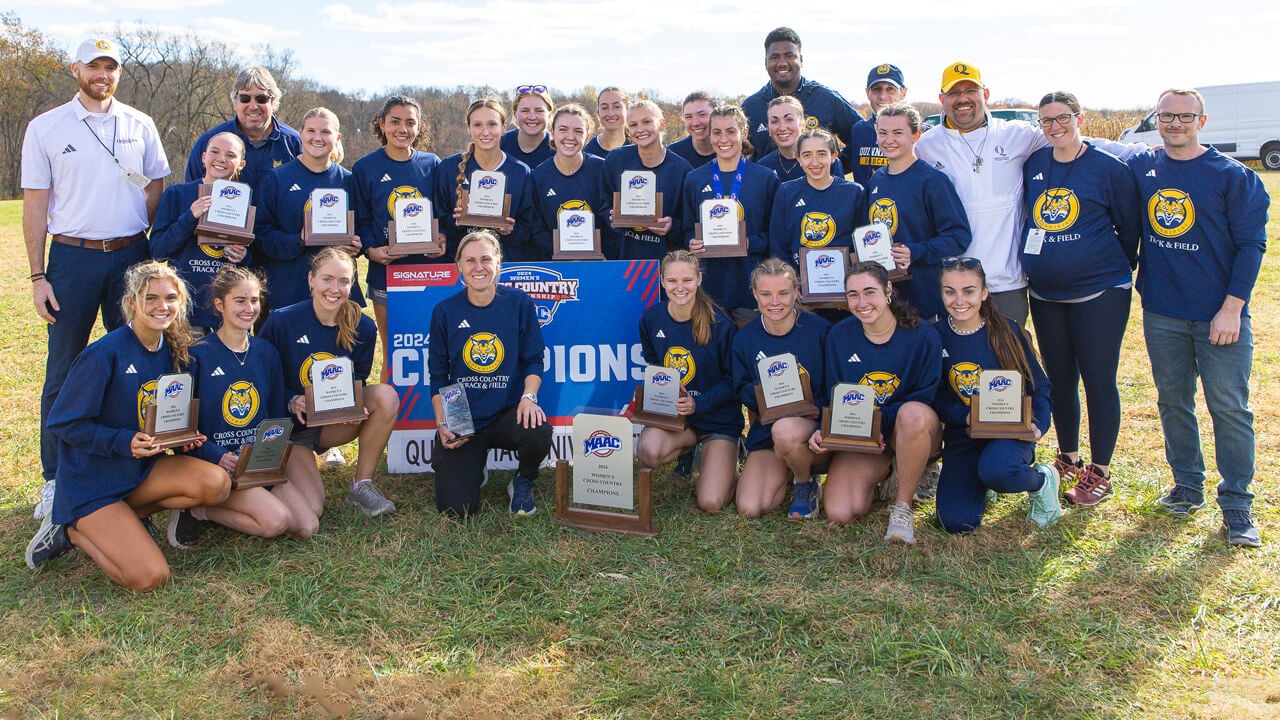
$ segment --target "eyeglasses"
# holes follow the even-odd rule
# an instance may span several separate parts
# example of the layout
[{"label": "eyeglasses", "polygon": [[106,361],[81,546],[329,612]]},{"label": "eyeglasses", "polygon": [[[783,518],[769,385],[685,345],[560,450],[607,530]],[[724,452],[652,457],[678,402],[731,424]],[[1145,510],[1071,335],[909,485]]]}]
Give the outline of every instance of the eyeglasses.
[{"label": "eyeglasses", "polygon": [[964,97],[971,97],[978,96],[981,92],[981,87],[973,86],[975,87],[967,87],[959,89],[953,89],[944,93],[948,98],[953,99]]},{"label": "eyeglasses", "polygon": [[1159,122],[1167,124],[1172,123],[1175,118],[1182,124],[1190,124],[1194,122],[1199,118],[1204,116],[1200,113],[1169,113],[1157,113],[1156,116]]},{"label": "eyeglasses", "polygon": [[547,92],[547,86],[539,84],[533,85],[521,85],[516,88],[516,92],[518,95],[531,94],[529,93],[538,94]]},{"label": "eyeglasses", "polygon": [[1068,127],[1073,118],[1078,117],[1080,113],[1072,113],[1068,114],[1063,114],[1052,117],[1040,117],[1037,121],[1042,128],[1048,129],[1055,123],[1064,127]]},{"label": "eyeglasses", "polygon": [[943,268],[949,268],[958,265],[966,269],[976,269],[981,268],[981,262],[978,258],[965,256],[950,256],[942,258],[941,263]]},{"label": "eyeglasses", "polygon": [[243,104],[247,104],[252,101],[262,105],[269,104],[273,98],[270,94],[254,94],[240,93],[237,97],[239,103]]}]

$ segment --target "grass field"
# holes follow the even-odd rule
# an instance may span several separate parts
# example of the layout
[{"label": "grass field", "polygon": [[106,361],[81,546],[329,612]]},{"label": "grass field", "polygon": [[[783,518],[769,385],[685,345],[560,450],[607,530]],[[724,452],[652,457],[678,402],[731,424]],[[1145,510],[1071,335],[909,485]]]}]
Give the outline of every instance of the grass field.
[{"label": "grass field", "polygon": [[[1273,204],[1269,254],[1253,300],[1256,346],[1253,401],[1259,440],[1255,516],[1267,544],[1255,551],[1232,550],[1216,532],[1220,516],[1212,504],[1187,523],[1162,517],[1149,509],[1169,480],[1137,311],[1130,325],[1120,376],[1126,417],[1113,470],[1119,495],[1093,510],[1067,510],[1060,525],[1036,532],[1023,522],[1025,497],[1005,497],[989,512],[984,529],[969,537],[949,537],[931,525],[931,505],[917,507],[917,547],[885,547],[883,506],[855,527],[698,513],[685,486],[674,487],[659,472],[654,506],[663,532],[649,539],[593,535],[552,525],[550,472],[543,472],[537,516],[516,520],[505,513],[505,481],[490,483],[482,515],[465,525],[436,514],[430,476],[379,476],[379,482],[401,511],[374,522],[343,506],[344,474],[326,472],[330,495],[320,533],[310,542],[260,541],[217,529],[191,553],[168,552],[175,582],[154,594],[136,597],[117,588],[82,554],[29,573],[19,556],[36,526],[29,513],[39,490],[38,403],[45,335],[30,305],[17,202],[0,202],[0,314],[5,320],[0,371],[0,694],[0,718],[1043,718],[1280,719],[1280,505],[1277,501],[1280,322],[1280,203]],[[1273,198],[1280,198],[1280,173],[1265,178]]]}]

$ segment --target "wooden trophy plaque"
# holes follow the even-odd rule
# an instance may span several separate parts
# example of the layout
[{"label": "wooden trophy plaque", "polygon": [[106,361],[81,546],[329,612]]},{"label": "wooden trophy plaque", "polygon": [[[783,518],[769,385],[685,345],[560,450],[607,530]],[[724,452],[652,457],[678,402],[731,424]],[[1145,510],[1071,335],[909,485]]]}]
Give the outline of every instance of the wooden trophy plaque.
[{"label": "wooden trophy plaque", "polygon": [[556,463],[556,524],[567,525],[590,531],[618,533],[639,536],[651,536],[659,531],[652,518],[651,469],[642,468],[635,479],[631,421],[624,417],[580,413],[574,418],[573,431],[574,463],[562,460]]}]

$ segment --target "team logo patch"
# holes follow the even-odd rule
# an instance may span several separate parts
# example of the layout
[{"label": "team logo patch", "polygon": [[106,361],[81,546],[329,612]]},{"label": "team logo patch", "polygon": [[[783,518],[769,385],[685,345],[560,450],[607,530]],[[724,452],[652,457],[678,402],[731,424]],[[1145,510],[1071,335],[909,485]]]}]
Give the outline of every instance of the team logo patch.
[{"label": "team logo patch", "polygon": [[215,246],[200,244],[198,246],[204,255],[216,260],[222,260],[225,255],[225,248],[222,246]]},{"label": "team logo patch", "polygon": [[470,336],[464,344],[463,351],[463,361],[473,372],[488,374],[498,369],[504,358],[504,350],[502,342],[495,334],[488,332],[478,332]]},{"label": "team logo patch", "polygon": [[972,395],[978,390],[979,378],[982,368],[974,362],[959,362],[952,366],[948,373],[948,382],[953,390],[966,406],[970,404]]},{"label": "team logo patch", "polygon": [[[408,185],[402,185],[393,189],[387,199],[387,210],[388,216],[395,217],[395,202],[399,199],[418,199],[423,197],[416,187]],[[420,212],[423,206],[418,206]]]},{"label": "team logo patch", "polygon": [[1033,206],[1032,215],[1036,225],[1043,230],[1050,232],[1057,232],[1065,230],[1072,226],[1078,217],[1080,206],[1079,200],[1072,190],[1063,188],[1053,188],[1046,190],[1039,195]]},{"label": "team logo patch", "polygon": [[138,427],[141,431],[145,426],[145,415],[146,407],[155,402],[156,384],[156,380],[149,380],[140,387],[137,394],[137,411]]},{"label": "team logo patch", "polygon": [[1195,222],[1195,210],[1191,198],[1186,192],[1176,189],[1159,189],[1151,198],[1148,205],[1149,221],[1154,232],[1162,237],[1173,238],[1183,235],[1193,227]]},{"label": "team logo patch", "polygon": [[311,386],[311,368],[315,363],[335,358],[333,354],[327,352],[311,353],[303,362],[299,370],[299,378],[301,386],[305,388]]},{"label": "team logo patch", "polygon": [[892,232],[896,229],[898,222],[898,214],[895,201],[889,198],[882,198],[875,201],[871,206],[869,210],[869,219],[870,223],[875,223],[879,222],[885,224]]},{"label": "team logo patch", "polygon": [[673,346],[666,351],[663,361],[663,366],[670,368],[679,372],[682,386],[687,386],[696,375],[696,363],[689,350],[679,346]]},{"label": "team logo patch", "polygon": [[534,303],[536,315],[541,328],[551,323],[561,303],[578,301],[579,280],[575,278],[567,278],[560,272],[541,267],[521,266],[503,267],[500,272],[498,282],[503,285],[521,290],[527,294]]},{"label": "team logo patch", "polygon": [[584,440],[584,454],[604,458],[622,449],[622,440],[604,430],[595,430]]},{"label": "team logo patch", "polygon": [[884,75],[890,73],[890,68],[888,64],[883,64],[877,67],[876,72],[879,75]]},{"label": "team logo patch", "polygon": [[239,428],[246,426],[256,415],[260,400],[258,392],[252,383],[247,381],[238,381],[229,385],[222,398],[222,414],[224,422],[229,426]]},{"label": "team logo patch", "polygon": [[819,127],[819,120],[814,116],[810,115],[805,117],[805,125],[806,129],[810,130],[815,129]]},{"label": "team logo patch", "polygon": [[[586,201],[579,200],[569,200],[559,205],[557,213],[571,211],[592,213],[592,209]],[[636,180],[640,180],[642,185],[647,181],[643,178],[632,178],[632,185],[634,185]]]},{"label": "team logo patch", "polygon": [[858,384],[871,386],[875,391],[877,404],[883,406],[892,396],[900,384],[900,378],[891,372],[883,371],[872,371],[864,374]]},{"label": "team logo patch", "polygon": [[829,214],[818,212],[809,212],[803,216],[801,224],[801,244],[806,247],[821,247],[830,243],[836,233],[836,223]]}]

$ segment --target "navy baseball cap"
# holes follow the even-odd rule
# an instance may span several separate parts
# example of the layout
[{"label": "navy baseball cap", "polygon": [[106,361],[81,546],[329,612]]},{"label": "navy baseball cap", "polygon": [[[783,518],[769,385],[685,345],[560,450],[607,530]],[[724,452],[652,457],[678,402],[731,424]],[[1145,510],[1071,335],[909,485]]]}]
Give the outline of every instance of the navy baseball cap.
[{"label": "navy baseball cap", "polygon": [[866,87],[869,88],[878,82],[887,82],[899,88],[905,87],[905,81],[902,71],[896,66],[892,64],[882,64],[871,70],[868,76]]}]

